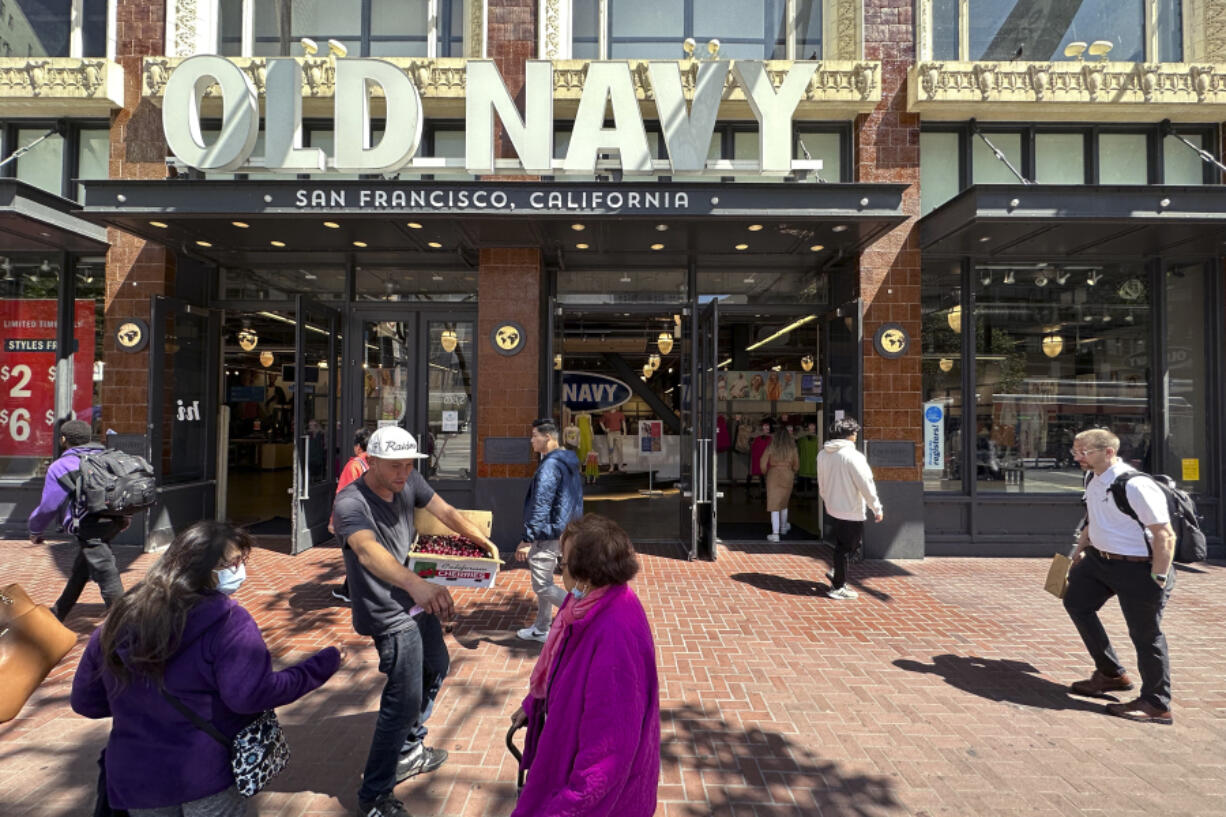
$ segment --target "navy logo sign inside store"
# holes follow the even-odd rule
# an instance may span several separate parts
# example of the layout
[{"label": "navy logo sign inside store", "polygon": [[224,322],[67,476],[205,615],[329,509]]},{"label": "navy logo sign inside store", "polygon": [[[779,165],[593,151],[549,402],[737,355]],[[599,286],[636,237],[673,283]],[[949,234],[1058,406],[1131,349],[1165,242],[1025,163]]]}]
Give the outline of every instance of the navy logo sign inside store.
[{"label": "navy logo sign inside store", "polygon": [[878,354],[887,359],[894,359],[904,356],[909,346],[909,336],[905,329],[898,323],[886,323],[879,328],[874,337],[874,346]]},{"label": "navy logo sign inside store", "polygon": [[495,350],[505,356],[511,356],[517,354],[523,349],[526,339],[523,327],[512,321],[504,321],[494,328],[491,334],[491,342]]},{"label": "navy logo sign inside store", "polygon": [[592,373],[567,371],[563,373],[562,393],[563,405],[572,412],[587,412],[600,411],[616,407],[628,401],[632,395],[631,387],[619,380],[605,375]]}]

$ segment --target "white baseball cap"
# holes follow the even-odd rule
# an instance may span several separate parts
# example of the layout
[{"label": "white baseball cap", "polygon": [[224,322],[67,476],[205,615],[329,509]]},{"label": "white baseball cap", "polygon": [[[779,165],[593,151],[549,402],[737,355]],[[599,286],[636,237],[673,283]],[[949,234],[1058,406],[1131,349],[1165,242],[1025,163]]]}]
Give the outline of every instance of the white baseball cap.
[{"label": "white baseball cap", "polygon": [[419,459],[428,458],[426,454],[419,453],[417,441],[408,431],[398,426],[389,426],[380,427],[372,434],[367,443],[366,452],[369,457],[392,460]]}]

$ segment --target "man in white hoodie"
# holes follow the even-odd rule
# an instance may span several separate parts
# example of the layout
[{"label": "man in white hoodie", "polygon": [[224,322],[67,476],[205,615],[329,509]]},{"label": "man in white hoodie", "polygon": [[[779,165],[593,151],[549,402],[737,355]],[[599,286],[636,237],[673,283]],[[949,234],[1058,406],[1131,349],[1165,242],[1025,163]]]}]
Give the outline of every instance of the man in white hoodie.
[{"label": "man in white hoodie", "polygon": [[849,558],[862,544],[866,506],[871,507],[876,521],[881,522],[883,518],[883,508],[877,493],[872,473],[865,457],[856,449],[855,444],[860,426],[855,419],[845,418],[835,422],[830,429],[830,438],[817,457],[819,491],[825,506],[825,512],[832,518],[835,543],[832,570],[826,573],[832,584],[826,595],[834,599],[852,599],[858,597],[857,593],[845,585]]}]

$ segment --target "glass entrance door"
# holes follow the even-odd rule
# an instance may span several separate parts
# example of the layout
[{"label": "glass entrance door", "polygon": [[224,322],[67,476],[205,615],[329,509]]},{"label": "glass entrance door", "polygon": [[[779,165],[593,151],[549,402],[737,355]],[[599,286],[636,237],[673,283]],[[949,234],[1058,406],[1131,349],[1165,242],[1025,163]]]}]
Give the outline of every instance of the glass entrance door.
[{"label": "glass entrance door", "polygon": [[692,488],[690,535],[690,558],[716,559],[717,487],[716,437],[718,412],[716,382],[718,367],[718,302],[712,302],[699,310],[695,317],[692,350],[691,381],[693,385],[690,395],[692,408],[693,430],[691,477]]},{"label": "glass entrance door", "polygon": [[337,464],[337,425],[338,395],[342,370],[340,358],[341,342],[339,312],[299,296],[296,300],[295,350],[292,382],[294,435],[293,490],[294,495],[291,536],[292,553],[301,552],[329,538],[328,524],[336,488]]}]

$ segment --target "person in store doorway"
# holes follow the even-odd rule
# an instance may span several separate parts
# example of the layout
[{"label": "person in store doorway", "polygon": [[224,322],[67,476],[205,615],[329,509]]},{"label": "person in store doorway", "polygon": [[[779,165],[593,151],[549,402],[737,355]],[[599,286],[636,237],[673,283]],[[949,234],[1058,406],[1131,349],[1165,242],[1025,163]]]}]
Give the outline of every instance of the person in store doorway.
[{"label": "person in store doorway", "polygon": [[604,428],[608,455],[607,460],[608,468],[610,472],[625,470],[624,455],[622,449],[622,442],[626,433],[626,417],[619,407],[614,407],[603,413],[600,419],[600,424]]},{"label": "person in store doorway", "polygon": [[[1116,655],[1097,613],[1109,599],[1116,595],[1135,648],[1141,680],[1141,695],[1133,701],[1106,704],[1107,714],[1139,722],[1172,724],[1169,650],[1160,623],[1175,582],[1173,560],[1175,540],[1166,496],[1149,476],[1127,477],[1137,471],[1118,457],[1120,439],[1108,429],[1090,429],[1076,435],[1071,452],[1084,471],[1093,472],[1085,487],[1086,524],[1080,532],[1063,604],[1096,665],[1090,678],[1071,684],[1073,694],[1096,697],[1132,690],[1134,685]],[[1118,507],[1112,495],[1111,485],[1122,476],[1126,501],[1136,515],[1135,520]]]},{"label": "person in store doorway", "polygon": [[746,484],[747,492],[747,498],[753,498],[753,486],[756,481],[761,487],[765,488],[765,473],[761,468],[761,458],[770,444],[775,425],[773,420],[769,418],[763,418],[760,424],[758,432],[753,438],[750,444],[750,454],[749,471]]},{"label": "person in store doorway", "polygon": [[782,425],[771,437],[768,446],[761,456],[760,467],[765,477],[767,494],[766,509],[770,514],[772,531],[766,538],[771,542],[779,542],[782,535],[787,535],[791,527],[788,521],[788,507],[799,464],[797,447],[789,429]]},{"label": "person in store doorway", "polygon": [[826,574],[831,584],[826,596],[840,600],[854,599],[859,595],[845,584],[849,557],[862,546],[866,509],[871,507],[876,523],[883,521],[883,506],[878,496],[873,475],[865,457],[854,447],[860,427],[856,420],[846,417],[833,423],[828,440],[817,456],[818,488],[827,514],[831,517],[835,543],[832,568]]},{"label": "person in store doorway", "polygon": [[359,817],[408,817],[402,803],[394,797],[393,787],[402,780],[438,769],[447,758],[447,751],[424,746],[425,724],[450,665],[441,623],[454,615],[454,603],[447,589],[418,576],[405,566],[414,537],[414,509],[423,507],[447,527],[486,549],[496,559],[497,548],[478,527],[435,493],[414,464],[426,457],[411,434],[396,425],[377,429],[367,441],[368,470],[337,495],[333,517],[337,535],[341,539],[351,594],[354,631],[372,638],[379,657],[379,671],[387,676],[358,798]]},{"label": "person in store doorway", "polygon": [[533,451],[542,457],[525,498],[521,541],[515,553],[516,560],[528,562],[533,590],[537,597],[537,615],[532,625],[517,631],[517,636],[524,640],[545,642],[548,637],[555,607],[560,607],[566,598],[566,592],[554,583],[554,572],[560,556],[559,538],[569,523],[583,515],[583,478],[576,453],[560,446],[557,426],[551,418],[534,420],[530,440]]},{"label": "person in store doorway", "polygon": [[[366,451],[368,441],[371,433],[368,428],[362,427],[355,432],[353,439],[353,455],[342,469],[338,479],[336,495],[339,496],[340,492],[351,483],[364,475],[370,469]],[[347,577],[338,588],[334,588],[331,592],[331,596],[345,603],[351,602]],[[335,534],[334,519],[329,520],[329,532]]]},{"label": "person in store doorway", "polygon": [[28,519],[29,540],[36,545],[44,542],[43,534],[57,517],[65,531],[76,536],[78,547],[67,583],[51,610],[60,621],[64,621],[90,579],[98,584],[107,610],[125,593],[110,542],[128,525],[128,518],[91,513],[80,519],[74,518],[68,491],[61,483],[61,478],[80,469],[80,458],[104,449],[101,445],[92,443],[92,431],[90,425],[78,419],[62,423],[60,434],[62,454],[48,468],[39,505]]}]

